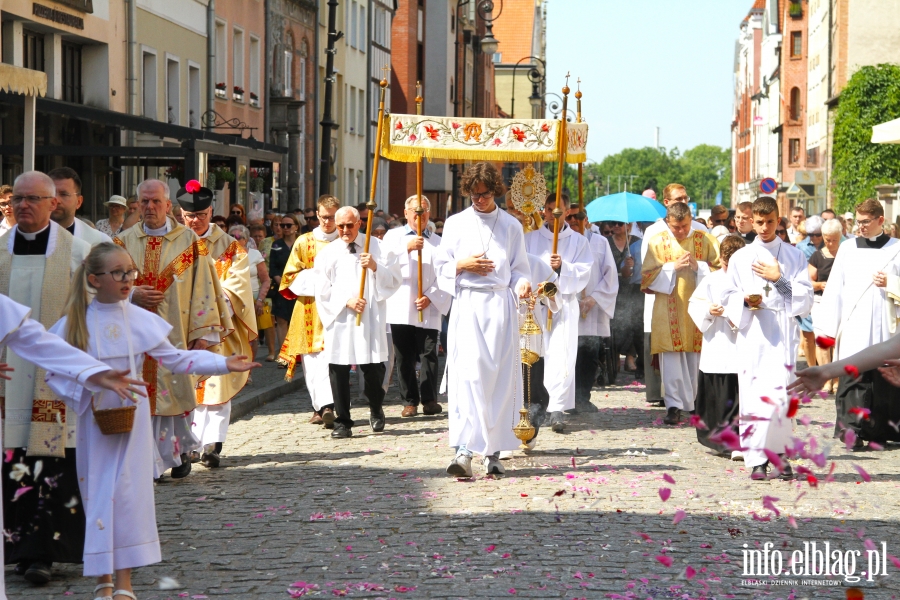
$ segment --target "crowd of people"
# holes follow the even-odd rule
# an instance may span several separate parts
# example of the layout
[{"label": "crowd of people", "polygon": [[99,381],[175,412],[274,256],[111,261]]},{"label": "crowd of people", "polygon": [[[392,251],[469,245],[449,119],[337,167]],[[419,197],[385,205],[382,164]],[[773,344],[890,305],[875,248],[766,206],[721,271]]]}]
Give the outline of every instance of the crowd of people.
[{"label": "crowd of people", "polygon": [[[678,425],[690,414],[700,444],[727,458],[744,460],[754,480],[795,477],[787,456],[799,392],[835,392],[836,436],[856,450],[900,440],[895,368],[876,368],[896,353],[900,298],[900,242],[885,231],[883,207],[873,199],[857,205],[852,224],[830,213],[807,217],[796,207],[785,220],[771,197],[712,210],[708,226],[692,216],[686,187],[672,182],[661,193],[667,215],[655,223],[593,222],[565,195],[550,194],[541,210],[527,215],[497,203],[507,193],[502,176],[490,163],[476,163],[465,172],[459,189],[472,205],[444,221],[432,222],[429,198],[408,197],[402,216],[345,205],[334,195],[321,195],[316,206],[287,213],[250,214],[238,203],[226,215],[213,215],[213,192],[191,180],[171,199],[168,184],[152,178],[141,183],[133,200],[114,195],[107,203],[110,217],[93,225],[75,216],[82,199],[79,175],[68,168],[26,173],[0,190],[0,344],[8,347],[0,362],[4,459],[2,466],[5,561],[31,583],[47,583],[53,562],[84,562],[84,576],[97,577],[97,598],[132,599],[131,569],[161,560],[153,506],[153,480],[187,477],[194,463],[220,467],[234,396],[248,383],[262,335],[267,361],[278,361],[291,379],[300,364],[313,409],[308,424],[324,427],[337,442],[354,436],[353,403],[367,405],[371,431],[385,431],[384,397],[395,376],[406,418],[443,413],[441,395],[446,393],[450,448],[448,476],[471,477],[476,454],[488,475],[504,474],[503,460],[520,446],[513,429],[525,404],[534,429],[523,445],[534,452],[542,426],[563,435],[569,414],[598,411],[590,391],[614,378],[600,366],[610,352],[646,384],[647,401],[666,407],[665,425]],[[861,373],[836,370],[869,346]],[[352,398],[352,376],[359,378],[359,396]],[[796,370],[801,355],[809,368]]]}]

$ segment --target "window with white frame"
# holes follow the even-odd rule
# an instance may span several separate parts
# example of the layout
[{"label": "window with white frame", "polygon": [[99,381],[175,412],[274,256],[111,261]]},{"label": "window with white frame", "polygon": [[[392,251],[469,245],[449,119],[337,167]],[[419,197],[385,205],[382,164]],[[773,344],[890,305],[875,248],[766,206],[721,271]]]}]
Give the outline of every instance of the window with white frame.
[{"label": "window with white frame", "polygon": [[201,88],[200,67],[195,63],[189,63],[188,70],[188,97],[189,103],[188,126],[192,128],[200,128],[200,106]]},{"label": "window with white frame", "polygon": [[358,5],[355,0],[347,4],[350,12],[349,44],[353,49],[358,47],[357,39],[358,21]]},{"label": "window with white frame", "polygon": [[283,97],[289,97],[293,96],[293,64],[294,42],[293,36],[291,32],[287,32],[285,39],[285,43],[282,52],[282,65],[283,71],[282,75],[283,87]]},{"label": "window with white frame", "polygon": [[142,54],[142,92],[143,108],[142,113],[145,118],[158,119],[157,108],[157,58],[156,54],[145,50]]},{"label": "window with white frame", "polygon": [[366,13],[366,8],[362,3],[359,6],[359,28],[358,26],[359,38],[358,46],[361,52],[366,52],[366,37],[367,28]]},{"label": "window with white frame", "polygon": [[233,31],[233,42],[232,46],[233,58],[232,70],[233,82],[233,92],[236,97],[241,97],[242,101],[245,93],[244,66],[245,55],[244,54],[244,32],[236,27]]},{"label": "window with white frame", "polygon": [[299,100],[305,100],[306,88],[306,58],[301,57],[299,61],[299,75],[298,73],[299,81],[298,80],[299,87]]},{"label": "window with white frame", "polygon": [[167,123],[172,124],[180,124],[180,64],[178,58],[166,56],[166,77]]},{"label": "window with white frame", "polygon": [[260,49],[261,47],[259,38],[251,35],[250,38],[249,50],[250,52],[249,83],[250,103],[259,106],[260,92]]},{"label": "window with white frame", "polygon": [[356,133],[356,119],[358,95],[355,86],[349,86],[349,95],[347,107],[347,113],[345,122],[349,133]]},{"label": "window with white frame", "polygon": [[226,33],[226,22],[217,20],[215,32],[216,38],[215,42],[216,50],[216,95],[221,98],[227,98],[228,74],[228,41]]},{"label": "window with white frame", "polygon": [[366,110],[365,93],[365,89],[359,89],[358,92],[359,96],[359,100],[357,105],[358,109],[357,118],[357,134],[364,137],[365,131],[365,116]]}]

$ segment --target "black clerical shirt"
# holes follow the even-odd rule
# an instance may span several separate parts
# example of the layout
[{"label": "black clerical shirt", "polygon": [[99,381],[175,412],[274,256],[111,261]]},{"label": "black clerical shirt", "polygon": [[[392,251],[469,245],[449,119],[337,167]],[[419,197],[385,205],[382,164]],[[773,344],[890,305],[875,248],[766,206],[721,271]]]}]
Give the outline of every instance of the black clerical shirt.
[{"label": "black clerical shirt", "polygon": [[29,240],[17,229],[15,235],[13,247],[13,255],[45,255],[47,251],[51,227],[49,226],[42,231],[37,233],[34,240]]},{"label": "black clerical shirt", "polygon": [[891,238],[887,233],[883,233],[873,241],[861,236],[856,237],[857,248],[864,249],[868,248],[873,249],[879,249],[885,246]]}]

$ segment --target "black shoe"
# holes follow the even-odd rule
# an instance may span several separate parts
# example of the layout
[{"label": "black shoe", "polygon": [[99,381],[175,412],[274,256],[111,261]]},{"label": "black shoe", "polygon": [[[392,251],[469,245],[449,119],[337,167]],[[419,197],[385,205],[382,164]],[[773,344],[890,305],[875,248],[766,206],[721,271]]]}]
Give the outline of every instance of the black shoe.
[{"label": "black shoe", "polygon": [[331,438],[335,439],[339,439],[348,438],[352,437],[352,430],[346,426],[336,423],[335,422],[334,428],[331,434]]},{"label": "black shoe", "polygon": [[681,420],[681,410],[675,407],[669,407],[667,410],[667,414],[663,421],[666,425],[675,425],[680,424]]},{"label": "black shoe", "polygon": [[182,465],[172,468],[170,474],[173,479],[178,479],[187,477],[191,473],[192,466],[188,456],[186,453],[182,453],[181,456]]},{"label": "black shoe", "polygon": [[27,570],[32,563],[25,561],[17,563],[13,571],[14,574],[19,575],[24,575]]},{"label": "black shoe", "polygon": [[385,417],[383,409],[373,410],[375,409],[370,409],[370,416],[369,421],[373,432],[383,432],[385,425]]},{"label": "black shoe", "polygon": [[767,462],[757,466],[753,467],[751,474],[751,479],[756,480],[763,480],[763,481],[768,479],[768,460]]},{"label": "black shoe", "polygon": [[634,378],[636,381],[640,381],[644,380],[645,376],[644,371],[642,370],[636,370],[634,374]]},{"label": "black shoe", "polygon": [[25,579],[31,583],[40,585],[48,583],[51,578],[51,563],[37,561],[30,564],[24,574]]},{"label": "black shoe", "polygon": [[576,402],[576,407],[580,413],[595,413],[599,412],[599,409],[589,401],[585,401],[583,402]]},{"label": "black shoe", "polygon": [[552,431],[556,433],[563,433],[565,429],[565,416],[563,412],[558,411],[550,413],[550,426]]},{"label": "black shoe", "polygon": [[221,442],[216,442],[215,445],[215,453],[217,454],[221,454],[223,447],[223,443]]},{"label": "black shoe", "polygon": [[795,475],[789,462],[781,455],[783,467],[781,473],[779,474],[779,478],[786,481],[790,481],[794,479]]},{"label": "black shoe", "polygon": [[218,468],[220,465],[220,454],[216,451],[209,453],[203,453],[201,456],[201,464],[208,468]]}]

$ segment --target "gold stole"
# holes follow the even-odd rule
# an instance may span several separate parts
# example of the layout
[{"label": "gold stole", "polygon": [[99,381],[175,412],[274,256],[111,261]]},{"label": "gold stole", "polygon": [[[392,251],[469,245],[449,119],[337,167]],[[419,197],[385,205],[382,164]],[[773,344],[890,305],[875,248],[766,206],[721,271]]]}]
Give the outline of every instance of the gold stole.
[{"label": "gold stole", "polygon": [[[38,367],[35,372],[32,411],[27,450],[28,456],[41,456],[64,457],[66,442],[66,408],[64,403],[58,400],[45,382],[46,371]],[[47,256],[43,276],[39,322],[47,329],[53,326],[62,315],[69,292],[71,273],[72,236],[60,228],[53,228],[57,231],[54,252]],[[9,295],[13,254],[5,251],[11,231],[0,237],[0,293]],[[6,385],[4,380],[0,378],[0,406],[5,406]]]}]

